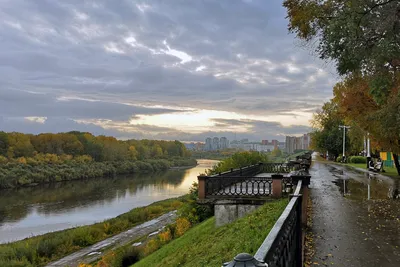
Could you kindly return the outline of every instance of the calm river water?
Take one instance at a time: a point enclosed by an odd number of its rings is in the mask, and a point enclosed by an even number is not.
[[[199,165],[193,168],[184,170],[171,170],[161,173],[144,175],[120,176],[113,178],[101,178],[43,185],[34,187],[0,191],[0,243],[18,240],[31,236],[73,227],[79,225],[90,224],[117,216],[134,208],[148,205],[156,201],[179,196],[188,193],[189,188],[193,182],[197,181],[197,175],[217,163],[216,160],[198,160]]]

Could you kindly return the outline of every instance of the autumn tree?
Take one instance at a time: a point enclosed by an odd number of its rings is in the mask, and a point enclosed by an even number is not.
[[[31,135],[23,134],[24,133],[11,132],[13,133],[8,133],[8,137],[9,145],[8,150],[7,152],[9,157],[23,157],[28,156],[26,157],[32,156],[35,149],[31,143],[30,138]]]
[[[6,133],[2,131],[0,131],[0,155],[4,155],[3,156],[7,154],[7,152],[9,144],[8,137],[7,133]]]
[[[312,46],[320,58],[336,63],[337,72],[344,77],[344,81],[335,86],[335,100],[346,118],[354,122],[362,129],[371,133],[374,138],[385,148],[394,152],[395,163],[400,176],[400,168],[397,155],[400,151],[400,120],[399,115],[400,98],[399,94],[400,76],[400,1],[393,0],[287,0],[283,3],[287,9],[289,21],[289,30]]]
[[[21,157],[25,157],[27,162],[44,162],[59,163],[71,160],[73,158],[75,161],[83,159],[82,162],[95,161],[112,161],[135,160],[144,160],[152,158],[159,159],[165,159],[173,157],[186,157],[190,156],[184,145],[178,141],[148,140],[128,140],[124,141],[108,136],[95,136],[89,133],[73,131],[66,133],[45,133],[37,135],[33,135],[20,133],[10,133],[0,132],[0,154],[10,159],[15,159]]]
[[[277,147],[275,148],[274,149],[271,153],[271,156],[276,157],[278,157],[282,156],[282,151],[278,148]]]

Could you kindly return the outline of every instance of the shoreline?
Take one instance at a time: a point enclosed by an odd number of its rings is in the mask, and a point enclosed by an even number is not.
[[[188,195],[186,194],[179,197],[162,200],[154,202],[146,206],[135,208],[127,212],[106,220],[88,225],[79,226],[58,231],[51,232],[40,235],[29,237],[19,240],[0,244],[0,251],[18,250],[22,249],[28,255],[23,255],[22,259],[25,258],[26,262],[35,266],[46,266],[51,262],[55,262],[68,256],[85,249],[96,245],[97,244],[109,239],[111,240],[120,234],[127,233],[131,230],[146,226],[151,222],[153,222],[159,218],[177,210],[187,201]],[[45,256],[35,260],[40,262],[30,262],[27,260],[32,253],[36,254],[42,243],[54,249],[49,255],[49,257]],[[66,248],[62,251],[56,250],[61,246]],[[0,266],[3,266],[1,259],[0,260]],[[50,265],[53,266],[61,266],[59,265]]]
[[[35,182],[31,183],[21,184],[11,187],[1,187],[0,185],[0,191],[5,190],[11,190],[21,188],[25,188],[34,187],[42,185],[59,183],[62,182],[74,181],[79,180],[86,180],[100,178],[112,178],[116,176],[117,175],[140,174],[144,174],[155,173],[162,171],[175,170],[183,170],[192,168],[198,166],[197,159],[195,164],[180,166],[174,166],[163,169],[154,170],[145,171],[147,170],[141,170],[133,172],[127,172],[129,173],[123,172],[117,172],[113,175],[105,174],[100,176],[90,177],[82,177],[69,179],[65,179],[57,180],[55,176],[53,179],[48,181],[39,182]],[[57,169],[57,165],[44,165],[47,166],[51,166]],[[151,164],[150,162],[144,161],[144,163],[148,163]]]

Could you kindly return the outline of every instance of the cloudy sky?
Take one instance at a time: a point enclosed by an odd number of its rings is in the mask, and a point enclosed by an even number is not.
[[[309,120],[313,111],[331,97],[332,87],[337,78],[330,65],[318,60],[292,35],[288,34],[286,15],[281,0],[220,0],[216,1],[158,0],[139,1],[129,0],[0,0],[0,130],[33,133],[77,130],[126,138],[172,139],[202,141],[207,136],[226,136],[232,140],[235,135],[239,138],[283,140],[286,134],[301,134],[309,131]]]

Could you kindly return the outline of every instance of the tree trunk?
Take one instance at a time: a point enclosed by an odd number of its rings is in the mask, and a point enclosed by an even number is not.
[[[398,159],[398,154],[394,154],[393,152],[393,157],[396,168],[397,170],[399,176],[400,174],[400,165]]]

